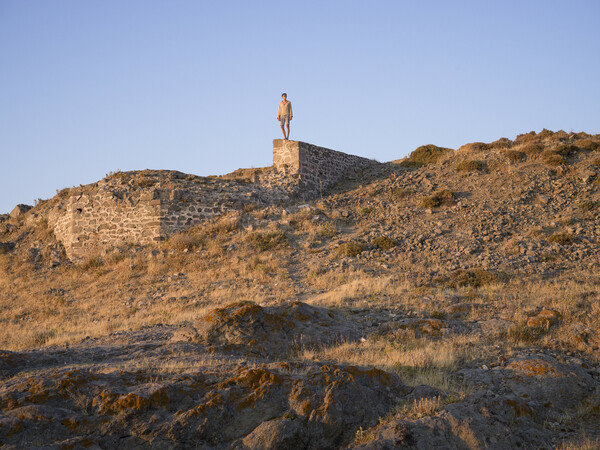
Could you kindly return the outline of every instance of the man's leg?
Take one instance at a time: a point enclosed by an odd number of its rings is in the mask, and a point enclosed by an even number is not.
[[[286,139],[287,139],[283,123],[281,125],[281,129],[285,140]]]
[[[290,129],[290,125],[288,121],[287,126],[287,134],[286,139],[289,139]]]

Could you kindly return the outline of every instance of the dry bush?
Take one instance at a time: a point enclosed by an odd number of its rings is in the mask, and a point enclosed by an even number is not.
[[[501,138],[489,144],[489,148],[500,149],[500,150],[504,149],[508,149],[512,147],[513,143],[510,139],[506,138]]]
[[[523,321],[518,324],[511,327],[503,334],[503,338],[507,341],[514,342],[520,344],[532,344],[537,342],[548,332],[548,328],[544,326],[540,326],[532,327],[527,325],[526,321]]]
[[[185,251],[190,251],[194,249],[201,243],[199,239],[191,235],[187,232],[179,232],[170,237],[164,244],[166,248],[182,252]]]
[[[553,136],[556,134],[552,131],[544,128],[537,136],[540,140],[544,140],[555,137]]]
[[[489,145],[485,143],[481,142],[475,142],[473,143],[469,143],[462,146],[458,149],[459,152],[474,153],[485,151],[489,149]]]
[[[509,280],[507,274],[500,272],[496,272],[479,269],[470,269],[466,270],[458,270],[450,274],[446,279],[438,280],[443,282],[446,286],[455,288],[464,287],[473,287],[477,288],[494,283],[504,282]]]
[[[430,144],[428,145],[420,146],[412,152],[408,158],[398,164],[403,167],[413,168],[435,163],[439,161],[441,157],[454,151],[452,149],[440,147]]]
[[[456,197],[454,193],[450,190],[446,189],[441,189],[443,190],[439,190],[431,196],[425,197],[422,200],[422,206],[426,208],[431,208],[443,206],[449,206],[454,205]]]
[[[565,164],[566,162],[565,158],[561,154],[549,149],[545,149],[541,154],[541,159],[547,164],[551,166],[557,166]]]
[[[411,190],[402,188],[392,188],[389,193],[390,197],[394,200],[401,200],[407,198],[412,192]]]
[[[569,234],[565,233],[558,232],[553,234],[548,238],[548,242],[561,244],[562,245],[567,245],[572,244],[572,238]]]
[[[485,163],[479,160],[465,160],[456,165],[455,170],[459,172],[485,171],[486,168]]]
[[[365,250],[365,245],[362,243],[354,241],[350,241],[341,244],[337,247],[336,252],[338,255],[343,256],[356,257]]]
[[[396,240],[393,239],[386,236],[378,236],[372,240],[372,244],[377,247],[381,250],[383,251],[387,251],[396,246],[397,244]]]
[[[580,204],[581,208],[586,211],[591,211],[595,210],[598,206],[598,203],[594,201],[585,201]]]
[[[575,141],[574,145],[579,148],[590,151],[596,151],[600,150],[600,143],[593,141],[589,139],[580,139],[576,141]]]
[[[521,151],[528,156],[535,156],[539,155],[542,151],[544,147],[540,144],[532,142],[527,142],[529,143],[526,143],[520,147],[520,151]]]
[[[509,161],[516,163],[524,160],[526,156],[524,152],[515,150],[508,150],[502,153]]]
[[[266,251],[282,247],[287,243],[287,236],[283,230],[275,230],[273,231],[261,231],[251,232],[246,235],[245,240],[248,243],[255,249],[259,251]]]
[[[516,143],[521,144],[529,143],[534,141],[537,140],[537,134],[533,131],[528,132],[530,133],[526,133],[518,135],[515,140]]]
[[[597,167],[600,167],[600,158],[597,158],[592,161],[592,164]]]

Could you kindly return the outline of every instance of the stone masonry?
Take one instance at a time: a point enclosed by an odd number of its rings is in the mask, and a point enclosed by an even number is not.
[[[369,159],[344,153],[313,145],[305,142],[276,139],[273,142],[273,165],[276,170],[286,173],[297,174],[300,191],[307,197],[320,195],[329,187],[339,181],[348,170],[361,168],[373,162]]]
[[[63,244],[68,257],[73,260],[101,253],[115,247],[133,244],[142,245],[153,244],[223,213],[245,209],[251,204],[265,205],[285,203],[294,198],[313,198],[321,195],[323,191],[336,182],[350,169],[364,167],[371,160],[296,141],[273,140],[273,167],[258,169],[243,169],[222,177],[199,177],[172,171],[137,171],[114,174],[96,183],[64,191],[56,197],[56,204],[48,216],[48,221],[56,236]],[[252,170],[252,177],[243,175]]]

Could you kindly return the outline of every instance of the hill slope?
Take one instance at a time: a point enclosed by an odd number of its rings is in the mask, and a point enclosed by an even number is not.
[[[599,268],[600,136],[546,131],[488,143],[468,144],[455,151],[431,146],[419,147],[409,158],[356,171],[319,200],[305,204],[282,200],[280,206],[253,204],[211,220],[153,246],[127,246],[71,264],[48,226],[47,216],[60,195],[14,218],[3,217],[0,226],[0,370],[4,378],[0,393],[0,440],[15,446],[58,445],[220,447],[256,448],[262,445],[301,448],[356,446],[379,448],[443,446],[461,448],[552,447],[599,439],[600,339]],[[247,174],[241,170],[226,179],[246,183]]]

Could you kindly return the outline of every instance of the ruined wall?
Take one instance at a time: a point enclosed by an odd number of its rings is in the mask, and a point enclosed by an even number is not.
[[[110,189],[96,189],[71,196],[54,211],[50,214],[49,223],[53,226],[56,237],[63,243],[68,257],[73,260],[106,248],[134,243],[145,245],[159,241],[161,237],[160,208],[160,200],[154,198],[153,192],[147,191],[133,191]]]
[[[339,181],[348,170],[360,168],[372,163],[369,159],[343,153],[303,142],[277,139],[273,141],[273,166],[279,171],[290,174],[298,174],[300,188],[303,194],[310,196],[320,195],[325,189]]]
[[[177,232],[185,230],[215,216],[231,211],[244,209],[250,203],[265,205],[287,202],[296,197],[312,198],[318,195],[341,178],[347,170],[362,167],[370,163],[368,159],[350,155],[305,143],[294,141],[275,140],[273,150],[273,167],[254,170],[251,179],[246,178],[242,169],[224,177],[199,177],[174,171],[136,171],[114,174],[96,183],[70,190],[64,195],[60,195],[58,204],[50,214],[48,220],[59,240],[63,243],[68,257],[74,260],[119,246],[131,244],[152,244],[167,238]]]

